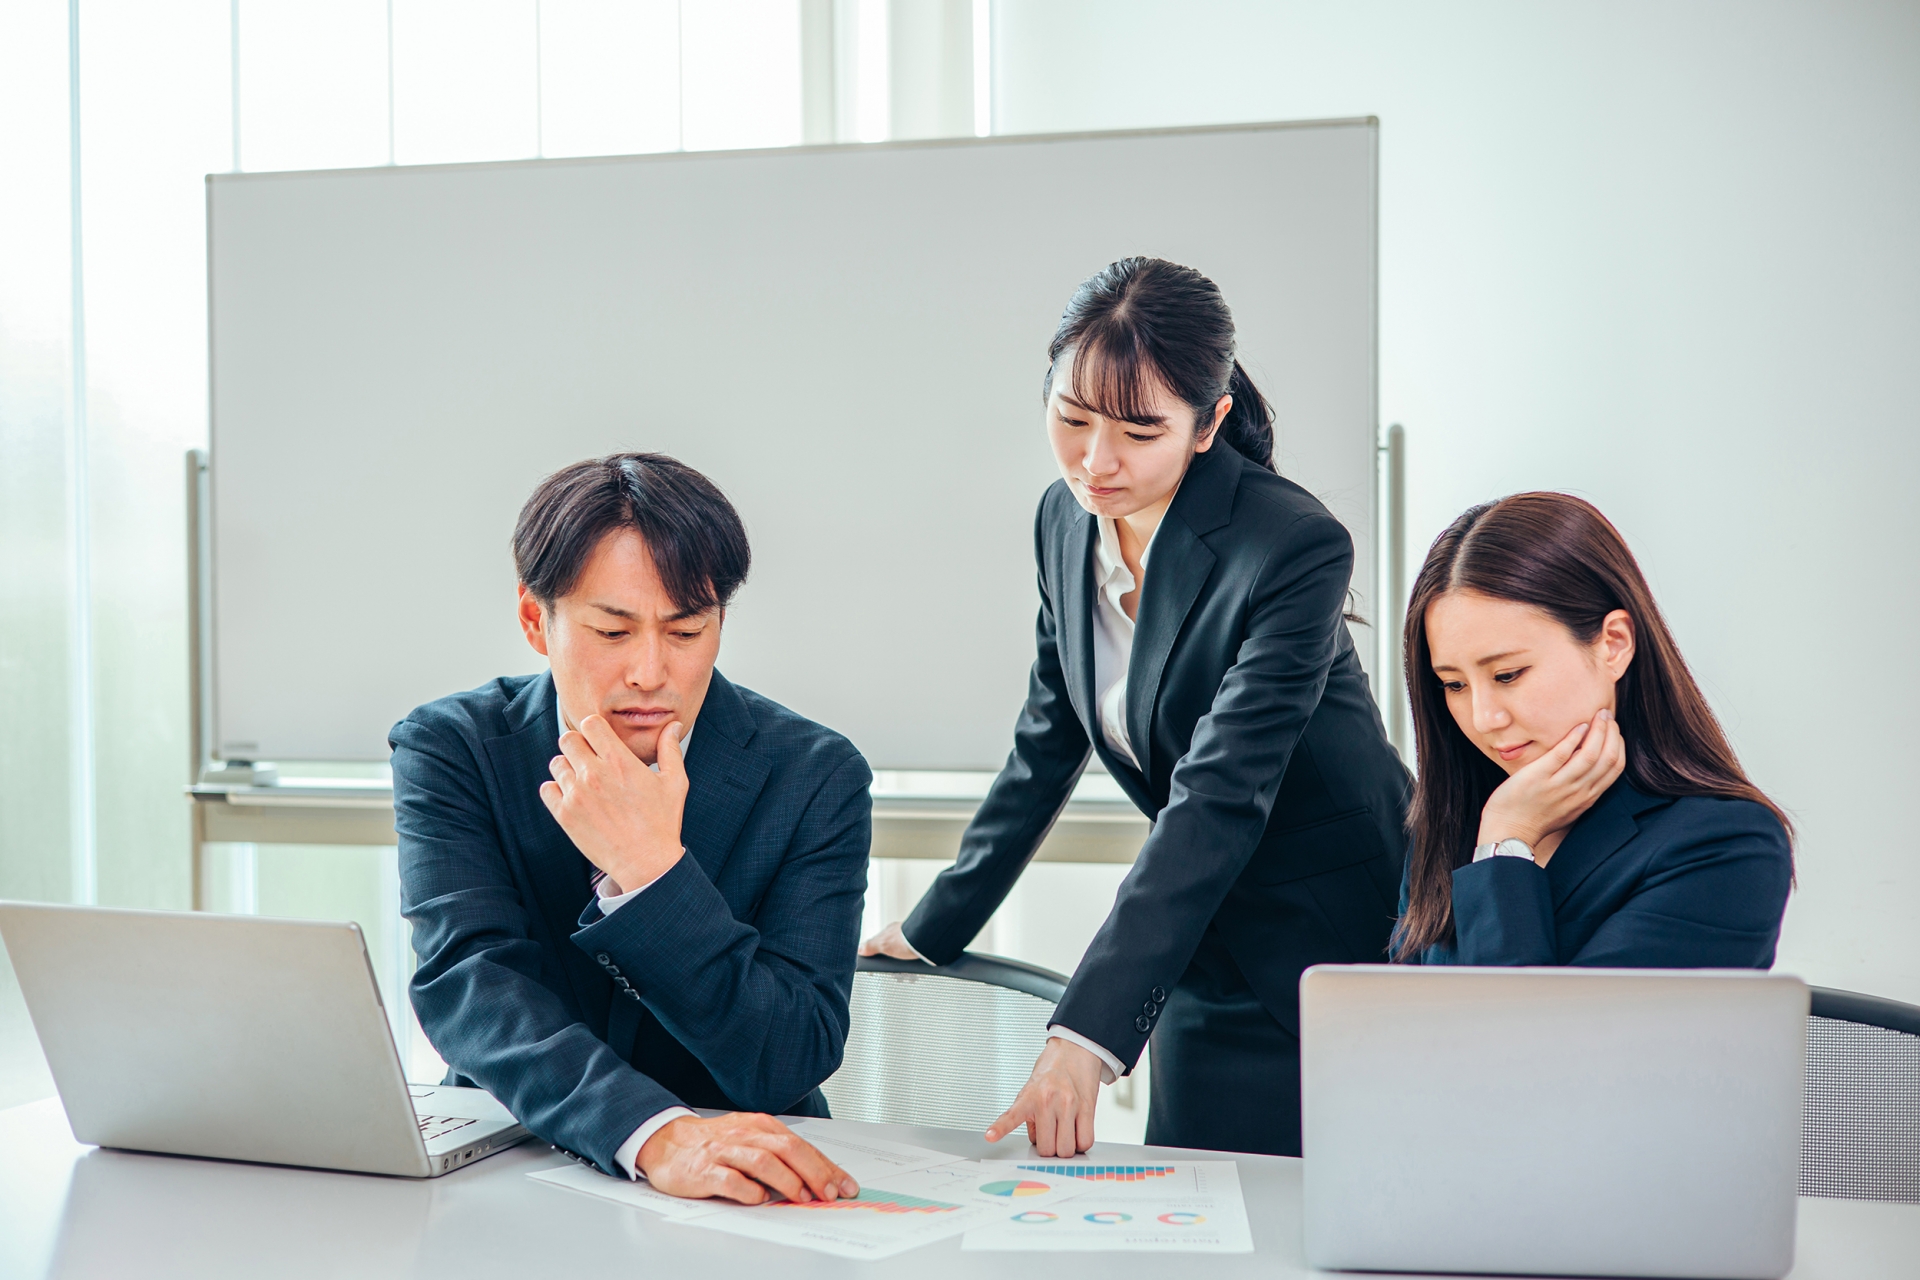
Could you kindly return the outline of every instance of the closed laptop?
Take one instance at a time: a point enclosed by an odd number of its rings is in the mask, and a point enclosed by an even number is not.
[[[1793,1262],[1808,989],[1798,978],[1757,972],[1317,966],[1301,982],[1305,1246],[1309,1264],[1330,1269],[1778,1280]]]

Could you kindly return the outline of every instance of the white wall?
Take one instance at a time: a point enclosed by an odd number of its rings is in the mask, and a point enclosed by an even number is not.
[[[1381,117],[1382,416],[1409,429],[1409,565],[1453,516],[1473,502],[1527,488],[1567,489],[1596,501],[1633,543],[1687,654],[1755,780],[1794,813],[1800,827],[1799,886],[1786,921],[1780,964],[1817,982],[1920,1002],[1920,858],[1907,808],[1920,762],[1913,726],[1920,686],[1906,648],[1920,627],[1920,504],[1911,495],[1920,445],[1920,5],[1819,3],[1180,2],[1001,0],[995,11],[996,132],[1136,127],[1371,114]],[[1231,173],[1210,198],[1233,199]]]

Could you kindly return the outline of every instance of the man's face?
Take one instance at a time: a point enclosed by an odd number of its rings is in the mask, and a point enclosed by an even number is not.
[[[521,587],[518,615],[530,645],[549,660],[560,703],[570,728],[593,713],[603,716],[642,763],[654,764],[660,733],[675,720],[689,733],[707,694],[720,643],[723,609],[687,615],[666,591],[643,539],[631,529],[607,534],[594,550],[572,591],[547,609]]]

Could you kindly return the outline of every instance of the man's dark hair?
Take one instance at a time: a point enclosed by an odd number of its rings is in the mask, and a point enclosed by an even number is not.
[[[747,534],[737,512],[718,487],[695,469],[661,453],[619,453],[570,465],[543,479],[522,508],[511,541],[520,582],[547,609],[573,589],[593,552],[608,534],[630,529],[640,535],[672,601],[689,615],[725,607],[749,574],[750,552]]]

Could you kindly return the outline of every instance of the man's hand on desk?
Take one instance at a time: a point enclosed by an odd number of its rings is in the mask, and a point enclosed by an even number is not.
[[[1101,1061],[1094,1053],[1065,1039],[1050,1037],[1027,1083],[1010,1107],[984,1134],[988,1142],[998,1142],[1024,1122],[1037,1155],[1051,1157],[1073,1156],[1090,1148],[1094,1141],[1094,1119],[1102,1073]]]
[[[652,1186],[665,1193],[690,1198],[722,1197],[751,1205],[767,1201],[769,1187],[793,1201],[832,1200],[856,1196],[860,1188],[848,1174],[777,1120],[764,1114],[730,1113],[711,1118],[681,1117],[666,1124],[642,1144],[636,1164]]]
[[[562,753],[549,762],[554,781],[542,783],[539,794],[558,823],[583,854],[622,892],[652,883],[676,864],[684,853],[680,826],[689,785],[680,746],[683,730],[678,721],[668,725],[659,737],[657,773],[638,759],[601,715],[589,715],[558,740]]]

